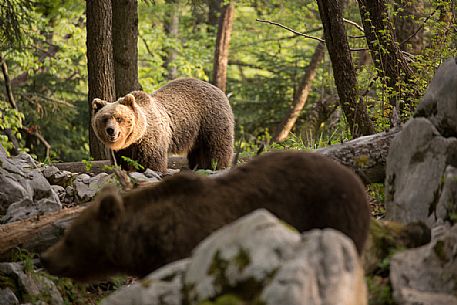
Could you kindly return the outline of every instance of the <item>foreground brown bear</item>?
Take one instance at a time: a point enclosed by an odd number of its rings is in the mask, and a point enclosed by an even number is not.
[[[113,103],[94,98],[92,105],[92,126],[98,138],[109,148],[116,151],[116,160],[123,168],[128,169],[128,164],[120,156],[125,156],[138,162],[142,165],[153,170],[165,172],[167,168],[167,153],[187,153],[190,168],[218,169],[230,166],[233,151],[234,129],[234,123],[233,114],[227,98],[223,92],[216,87],[206,82],[190,78],[182,78],[171,82],[150,95],[140,91],[134,91]]]
[[[265,154],[231,170],[226,175],[210,178],[197,175],[190,172],[173,176],[156,185],[142,188],[121,195],[114,189],[105,190],[74,222],[65,234],[64,238],[45,252],[42,257],[43,264],[51,274],[84,280],[89,280],[116,273],[144,276],[163,265],[190,255],[193,248],[212,232],[246,214],[260,208],[265,208],[300,231],[305,231],[315,228],[334,228],[348,235],[354,242],[359,254],[361,254],[367,237],[370,216],[367,198],[364,187],[356,175],[341,165],[319,154],[295,152],[279,152]]]

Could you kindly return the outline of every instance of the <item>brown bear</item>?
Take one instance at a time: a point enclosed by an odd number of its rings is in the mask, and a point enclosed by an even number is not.
[[[128,163],[120,156],[125,156],[138,162],[145,167],[158,171],[165,172],[167,168],[167,153],[187,153],[190,168],[219,169],[230,166],[233,152],[234,130],[234,121],[233,114],[226,95],[216,87],[206,82],[190,78],[183,78],[172,81],[150,95],[140,91],[134,91],[112,103],[98,99],[92,100],[92,126],[98,138],[109,148],[115,151],[116,161],[125,169],[131,168]]]
[[[45,252],[41,259],[44,267],[52,274],[84,280],[94,279],[117,273],[124,273],[142,277],[163,265],[190,255],[193,248],[212,232],[259,208],[264,208],[302,232],[316,228],[334,228],[344,233],[354,241],[357,251],[361,254],[367,238],[370,216],[367,196],[363,184],[351,170],[320,154],[297,152],[276,152],[262,155],[217,177],[200,176],[190,171],[172,176],[155,185],[139,188],[121,195],[114,189],[105,190],[72,224],[62,239]]]

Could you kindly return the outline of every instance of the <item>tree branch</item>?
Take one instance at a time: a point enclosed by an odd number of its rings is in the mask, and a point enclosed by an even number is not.
[[[269,24],[275,25],[287,30],[297,35],[316,40],[320,42],[325,42],[323,39],[313,36],[302,33],[290,28],[279,23],[266,20],[258,19],[257,17],[256,21]]]
[[[362,32],[364,33],[364,30],[362,26],[353,21],[349,20],[345,18],[343,18],[343,20],[344,22],[352,25],[358,29]]]
[[[439,10],[439,6],[437,6],[433,12],[428,16],[424,19],[423,23],[418,27],[416,31],[404,40],[401,43],[400,41],[400,46],[404,45],[407,42],[417,34],[425,25],[428,20]]]

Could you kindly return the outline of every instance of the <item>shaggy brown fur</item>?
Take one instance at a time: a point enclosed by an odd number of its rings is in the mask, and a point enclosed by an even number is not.
[[[97,198],[95,203],[84,211],[65,234],[64,238],[44,253],[42,260],[45,267],[53,274],[81,279],[86,279],[116,273],[125,273],[140,276],[144,276],[163,265],[190,255],[192,249],[212,232],[259,208],[265,208],[300,231],[305,231],[315,228],[334,228],[344,233],[353,240],[360,255],[367,238],[370,217],[366,192],[358,177],[347,168],[319,154],[294,152],[278,152],[263,155],[218,177],[203,177],[190,172],[173,176],[157,185],[139,189],[120,195],[113,189],[106,191]]]
[[[167,153],[187,153],[190,168],[211,168],[215,166],[219,169],[230,166],[233,151],[234,129],[234,123],[233,114],[227,98],[223,92],[211,84],[193,78],[182,78],[171,82],[150,95],[140,91],[134,91],[112,104],[96,98],[92,103],[92,126],[98,138],[108,147],[116,151],[116,159],[124,168],[128,168],[127,163],[120,158],[124,156],[137,161],[145,167],[162,172],[166,171],[167,165]]]

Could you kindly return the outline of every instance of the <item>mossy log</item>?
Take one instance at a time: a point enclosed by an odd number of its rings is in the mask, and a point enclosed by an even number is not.
[[[361,178],[365,184],[374,183],[384,183],[386,161],[390,143],[400,129],[392,129],[392,130],[368,136],[364,136],[347,142],[315,150],[315,152],[326,155],[353,169]],[[86,163],[80,162],[72,162],[58,163],[52,164],[62,170],[66,170],[71,172],[80,173],[89,172],[97,174],[101,172],[107,172],[106,166],[111,166],[111,160],[98,160],[90,162],[90,169],[86,169]],[[170,156],[168,160],[168,167],[171,169],[180,169],[189,167],[186,156]],[[248,158],[243,158],[239,160],[240,163],[248,160]]]
[[[423,223],[417,222],[419,223],[402,224],[397,222],[372,219],[370,226],[370,231],[363,257],[364,268],[366,274],[371,274],[377,270],[385,267],[386,259],[399,250],[418,247],[429,243],[431,239],[431,230]]]

